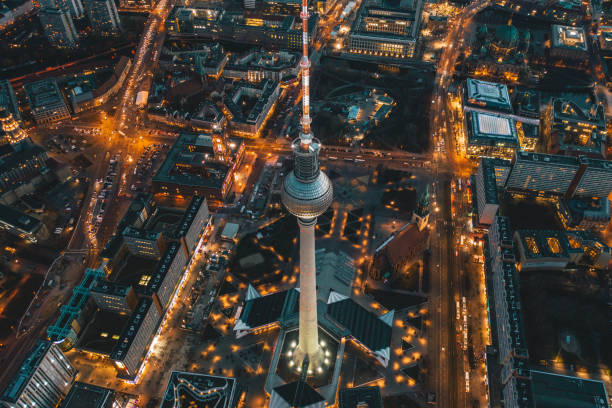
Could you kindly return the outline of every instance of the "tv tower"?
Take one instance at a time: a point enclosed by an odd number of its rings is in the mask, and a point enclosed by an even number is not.
[[[315,256],[315,228],[317,217],[325,212],[333,200],[333,188],[329,179],[319,168],[318,155],[321,148],[320,141],[313,137],[310,127],[311,121],[309,107],[309,72],[310,68],[309,53],[308,26],[309,14],[306,0],[302,0],[301,16],[303,33],[303,54],[301,62],[302,78],[302,103],[303,107],[300,136],[291,143],[294,159],[294,170],[285,177],[282,192],[282,201],[289,212],[297,217],[299,226],[300,264],[299,337],[297,346],[292,353],[292,359],[296,366],[301,369],[302,363],[307,355],[312,370],[320,370],[325,358],[322,346],[319,344],[318,335]]]

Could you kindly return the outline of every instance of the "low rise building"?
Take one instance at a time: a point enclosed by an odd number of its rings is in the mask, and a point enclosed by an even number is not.
[[[90,91],[84,91],[79,87],[73,88],[70,92],[70,99],[71,105],[75,113],[79,113],[86,110],[101,106],[109,101],[124,85],[125,79],[131,67],[132,60],[126,56],[122,56],[116,65],[110,78],[97,88]]]
[[[224,105],[228,119],[229,131],[232,136],[246,137],[251,138],[258,137],[262,128],[273,111],[280,94],[280,84],[276,81],[265,79],[257,83],[252,83],[241,81],[235,85],[233,92],[226,96],[224,100]]]
[[[55,408],[61,399],[67,395],[77,372],[70,362],[53,342],[39,339],[27,354],[25,359],[0,397],[0,403],[6,408],[30,407],[45,408]]]
[[[536,270],[564,270],[570,265],[585,265],[595,268],[606,268],[610,260],[610,248],[589,232],[583,231],[537,230],[517,230],[514,237],[519,256],[518,265],[521,271]]]
[[[55,79],[47,79],[24,84],[24,89],[29,102],[31,112],[35,120],[38,125],[44,125],[70,118],[70,114],[64,98]]]
[[[419,229],[418,223],[408,223],[381,244],[375,251],[369,273],[371,278],[377,280],[386,280],[400,276],[409,263],[426,250],[429,245],[429,231],[427,228]]]
[[[209,133],[215,133],[220,132],[225,128],[227,121],[226,117],[223,113],[222,110],[215,105],[209,102],[204,102],[195,114],[189,118],[189,124],[193,129]]]
[[[188,134],[181,134],[168,153],[165,160],[162,164],[152,180],[154,193],[163,195],[189,197],[198,196],[205,197],[210,206],[215,207],[225,199],[233,183],[235,168],[241,164],[244,152],[244,144],[238,139],[229,140],[222,135]]]

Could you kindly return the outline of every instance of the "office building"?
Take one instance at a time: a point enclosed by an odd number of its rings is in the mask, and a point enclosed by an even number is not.
[[[55,79],[46,79],[38,81],[24,84],[24,88],[30,107],[33,117],[38,125],[44,125],[70,118],[70,113],[66,104],[64,97],[61,92]]]
[[[234,171],[241,163],[245,148],[240,139],[227,139],[223,137],[218,138],[214,135],[198,134],[180,134],[157,172],[152,178],[152,189],[155,194],[189,197],[200,196],[205,198],[209,206],[215,207],[223,201],[229,192],[234,180]]]
[[[235,408],[241,394],[235,378],[225,377],[195,373],[176,371],[172,371],[169,378],[161,403],[160,408],[189,408],[204,407],[227,408]]]
[[[84,17],[84,10],[83,5],[81,0],[41,0],[40,3],[41,8],[55,8],[65,12],[65,13],[69,14],[71,18],[76,18],[78,19]]]
[[[55,408],[63,397],[67,395],[76,373],[70,362],[53,342],[44,340],[39,340],[28,353],[18,370],[0,397],[0,401],[5,408],[23,408],[27,407],[46,408]]]
[[[113,36],[118,34],[121,30],[121,24],[114,0],[86,0],[85,3],[87,14],[93,30],[100,35],[105,36]]]
[[[367,1],[363,3],[352,25],[348,42],[348,52],[355,55],[380,59],[388,58],[398,60],[410,59],[414,56],[417,41],[419,37],[423,3],[422,1],[416,1],[414,9],[406,9],[367,5]]]
[[[45,8],[38,11],[38,16],[45,35],[51,46],[59,48],[72,48],[76,47],[79,39],[78,33],[70,16],[70,12],[55,8]]]
[[[13,117],[16,121],[22,121],[21,115],[14,90],[9,80],[0,80],[0,107],[3,107],[11,113]]]
[[[192,256],[208,222],[210,215],[206,199],[207,198],[196,196],[195,195],[186,210],[180,223],[175,232],[175,237],[179,237],[186,251],[188,257]]]
[[[134,311],[131,315],[112,351],[109,356],[115,363],[120,372],[120,376],[128,378],[135,378],[141,366],[153,337],[160,323],[162,316],[150,298],[142,298]]]
[[[258,83],[250,83],[245,81],[241,81],[234,86],[233,92],[225,97],[224,104],[228,117],[229,133],[234,136],[253,138],[258,137],[266,122],[273,111],[280,94],[280,83],[266,78]]]
[[[15,145],[25,141],[28,137],[26,133],[21,126],[15,119],[10,111],[1,106],[0,107],[0,144],[7,144]]]
[[[482,158],[476,174],[474,178],[475,182],[472,189],[473,193],[473,201],[476,205],[478,224],[486,228],[492,224],[499,208],[498,185],[495,175],[495,168],[494,159],[486,158]]]
[[[515,264],[513,238],[509,218],[497,216],[489,229],[488,246],[489,251],[485,251],[486,264],[492,285],[492,292],[488,292],[489,299],[494,303],[494,313],[492,317],[495,321],[498,356],[498,361],[501,366],[501,378],[504,400],[508,406],[519,407],[529,407],[528,403],[530,399],[529,367],[529,356],[525,336],[525,331],[521,311],[518,273]]]
[[[507,190],[516,191],[532,192],[543,195],[549,194],[556,195],[565,195],[570,189],[574,180],[577,176],[580,168],[579,162],[576,158],[556,155],[550,155],[539,153],[516,152],[506,184]]]
[[[100,309],[115,312],[122,314],[129,314],[134,310],[138,302],[138,299],[134,291],[133,287],[129,285],[112,282],[105,280],[100,280],[90,289],[90,295],[93,300]]]
[[[545,111],[542,129],[543,139],[548,153],[579,156],[580,155],[602,159],[606,158],[607,134],[604,107],[599,104],[592,104],[584,110],[574,102],[557,98],[553,98]]]
[[[515,122],[514,120],[501,114],[480,112],[481,111],[465,111],[465,128],[466,132],[465,155],[472,158],[489,157],[496,157],[510,159],[520,147]]]
[[[268,15],[261,13],[256,14],[226,11],[220,8],[195,8],[175,7],[171,12],[166,22],[167,31],[170,38],[190,37],[203,38],[215,41],[224,41],[241,44],[248,44],[264,48],[300,50],[302,46],[302,38],[301,21],[298,16],[286,15]],[[308,35],[311,39],[316,31],[318,17],[314,13],[308,22]]]
[[[581,157],[572,157],[537,153],[517,152],[513,160],[510,172],[505,187],[510,192],[535,196],[563,196],[570,198],[575,196],[584,197],[607,197],[612,190],[612,163],[608,161]]]
[[[75,382],[72,386],[68,394],[60,407],[61,408],[117,408],[113,405],[114,401],[115,392],[114,390],[80,382]]]
[[[154,300],[156,307],[163,313],[169,305],[171,299],[177,289],[185,271],[187,263],[187,256],[178,242],[172,242],[152,272],[148,271],[139,278],[139,283],[136,287],[136,291],[139,295],[150,297]]]
[[[472,78],[468,78],[465,83],[463,93],[464,107],[467,111],[468,107],[497,112],[501,112],[512,113],[512,107],[508,90],[507,85],[503,84],[484,81]]]
[[[13,207],[7,206],[0,204],[0,229],[8,232],[27,241],[34,243],[48,238],[48,231],[45,225],[40,220]]]
[[[581,167],[580,178],[575,181],[575,190],[572,195],[584,197],[607,197],[612,189],[612,161],[593,159],[581,157],[579,159]]]

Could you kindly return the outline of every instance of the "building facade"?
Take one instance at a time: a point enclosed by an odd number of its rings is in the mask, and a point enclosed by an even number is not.
[[[349,37],[348,53],[357,55],[404,60],[414,57],[419,33],[423,2],[417,1],[414,9],[403,9],[378,6],[369,6],[364,3],[353,23]]]

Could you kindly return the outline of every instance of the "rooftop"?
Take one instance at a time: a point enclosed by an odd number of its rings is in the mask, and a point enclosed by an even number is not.
[[[362,387],[349,388],[340,390],[339,395],[339,408],[383,408],[383,406],[380,388],[376,386],[367,387]]]
[[[503,84],[484,81],[471,78],[466,79],[466,92],[467,102],[472,105],[474,105],[507,111],[511,111],[512,108],[507,86]]]
[[[98,310],[88,322],[84,330],[79,339],[78,348],[84,350],[106,355],[110,355],[118,343],[122,332],[124,330],[129,319],[129,316],[117,312],[105,310]]]
[[[236,379],[228,377],[213,376],[204,374],[173,371],[170,376],[160,407],[161,408],[233,408],[237,398],[237,386]]]
[[[567,236],[564,231],[550,230],[517,230],[516,233],[517,238],[525,249],[525,258],[567,258],[569,255],[568,251],[569,247]]]
[[[588,50],[586,36],[584,29],[580,27],[565,26],[559,25],[552,25],[552,46],[555,48],[562,48],[586,52]]]
[[[327,314],[338,323],[346,328],[355,339],[376,354],[380,354],[384,358],[389,359],[389,350],[391,342],[392,326],[392,322],[387,322],[385,316],[393,318],[393,311],[387,313],[386,315],[380,316],[366,309],[350,298],[332,292],[327,307]]]
[[[554,407],[557,408],[608,408],[609,406],[607,393],[603,382],[599,381],[580,378],[532,370],[531,373],[533,396],[536,408]]]
[[[65,102],[57,83],[56,79],[47,79],[24,84],[24,88],[32,109],[33,111],[40,110],[53,109],[58,105],[65,105]]]
[[[72,386],[68,394],[59,408],[109,408],[114,395],[114,390],[93,385],[80,382],[75,382]]]
[[[294,381],[274,388],[273,392],[279,395],[284,400],[293,407],[298,408],[305,407],[309,407],[313,404],[319,403],[325,400],[318,392],[307,383],[303,381],[301,392],[298,398],[296,400],[296,393],[300,384],[300,381]]]
[[[468,129],[469,144],[496,145],[503,145],[519,147],[519,143],[515,124],[514,120],[504,116],[490,113],[486,113],[475,111],[466,112],[466,117],[470,125]]]
[[[229,165],[225,163],[215,161],[212,152],[212,143],[208,135],[192,134],[188,134],[184,133],[179,136],[168,153],[164,161],[157,172],[153,177],[153,182],[169,183],[173,183],[181,185],[189,185],[212,188],[221,188],[230,169]],[[234,151],[237,151],[242,141],[232,139],[232,144],[236,146]]]

